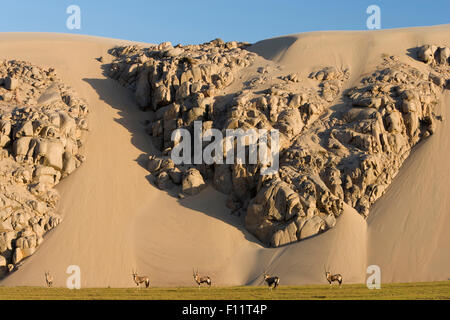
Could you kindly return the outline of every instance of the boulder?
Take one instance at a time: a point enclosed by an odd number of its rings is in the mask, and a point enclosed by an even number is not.
[[[136,85],[135,97],[138,104],[141,108],[145,108],[151,105],[151,99],[150,95],[151,91],[151,87],[148,80],[148,71],[143,71],[141,72],[140,72],[137,80]]]
[[[23,253],[21,248],[16,248],[13,254],[12,260],[13,264],[16,264],[20,262],[24,257]]]
[[[13,78],[8,76],[9,77],[6,77],[4,81],[4,85],[5,89],[12,91],[13,91],[17,88],[19,83],[17,78]]]
[[[16,139],[22,137],[32,137],[34,133],[32,121],[26,121],[22,123],[19,128],[15,133],[14,135]]]
[[[245,166],[241,164],[232,165],[231,176],[233,192],[242,202],[249,197],[249,191],[252,187],[252,180],[253,180],[251,176],[248,172]]]
[[[447,47],[441,47],[436,51],[435,58],[437,63],[443,65],[449,65],[450,63],[450,49]]]
[[[181,48],[171,48],[163,52],[163,56],[168,57],[176,57],[182,54],[185,51]]]
[[[282,111],[279,115],[277,121],[277,127],[281,132],[285,134],[289,137],[292,137],[300,133],[304,125],[302,120],[300,114],[299,110],[295,108],[290,108]]]
[[[216,164],[214,168],[214,173],[213,184],[216,189],[221,192],[225,194],[229,194],[232,192],[233,188],[232,176],[231,175],[230,166],[225,164]]]
[[[256,197],[251,200],[247,210],[245,221],[246,228],[264,243],[269,244],[280,243],[285,241],[273,240],[273,234],[279,230],[279,226],[291,223],[291,220],[303,216],[304,212],[298,194],[293,191],[288,184],[282,181],[276,180],[269,183],[260,189]]]
[[[310,237],[319,233],[325,230],[326,230],[327,226],[325,221],[323,219],[316,215],[307,220],[303,226],[300,232],[300,240]]]
[[[176,100],[178,101],[187,98],[190,94],[191,90],[191,82],[189,81],[185,81],[187,82],[182,82],[178,89],[176,93]]]
[[[182,180],[183,174],[180,169],[176,168],[174,168],[169,171],[168,172],[170,177],[173,182],[174,183],[178,185],[181,184]]]
[[[336,225],[336,219],[334,215],[332,214],[328,215],[324,218],[324,219],[327,229],[332,228]]]
[[[53,167],[59,171],[62,171],[63,167],[63,161],[64,147],[59,140],[41,139],[38,140],[36,145],[35,150],[36,161],[43,164],[47,166]]]
[[[149,171],[149,172],[153,174],[159,171],[162,163],[164,159],[158,158],[155,156],[150,156],[147,163],[147,168]]]
[[[201,174],[197,169],[193,168],[191,168],[184,173],[182,180],[182,192],[187,195],[195,195],[199,193],[200,191],[206,187],[206,185],[203,178]]]
[[[38,104],[43,105],[49,105],[56,102],[61,102],[61,96],[58,87],[54,84],[47,88],[44,92],[39,98],[37,102]]]
[[[418,51],[418,58],[422,61],[428,64],[430,64],[434,62],[434,55],[438,47],[430,45],[425,45],[421,47],[420,47]]]
[[[153,91],[152,92],[152,105],[154,109],[155,110],[159,108],[160,107],[165,106],[171,103],[172,101],[171,90],[166,86],[162,84],[158,85],[160,86],[155,87]]]
[[[22,159],[27,155],[30,148],[30,144],[32,140],[32,137],[22,137],[14,141],[13,146],[13,154],[16,158],[16,159],[20,161]]]
[[[298,241],[297,234],[297,229],[298,231],[297,225],[295,221],[293,221],[283,228],[275,232],[274,233],[270,242],[270,246],[273,247],[277,247],[288,244],[293,242]]]
[[[170,189],[173,185],[169,175],[166,171],[163,171],[159,173],[156,179],[156,184],[159,189],[166,190]]]

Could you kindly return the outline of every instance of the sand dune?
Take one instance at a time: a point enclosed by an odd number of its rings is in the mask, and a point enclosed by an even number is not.
[[[448,124],[444,122],[435,136],[431,140],[419,145],[404,165],[402,170],[385,195],[372,209],[372,215],[368,220],[369,240],[368,263],[377,263],[383,270],[384,281],[395,282],[403,282],[423,280],[431,281],[449,279],[450,254],[450,237],[447,231],[450,225],[449,204],[449,189],[447,183],[449,176],[447,153],[450,148],[450,143],[448,137],[450,133]],[[442,106],[442,114],[447,117],[450,101],[448,93],[446,99]]]
[[[323,265],[342,273],[346,282],[364,282],[366,265],[377,264],[382,268],[382,282],[447,280],[450,276],[450,235],[448,174],[449,127],[446,120],[438,127],[434,136],[417,146],[386,193],[375,205],[368,220],[364,221],[352,208],[346,208],[335,228],[321,235],[290,245],[274,249],[265,248],[243,228],[242,218],[231,216],[224,205],[225,196],[210,188],[193,197],[180,200],[152,186],[148,180],[148,172],[143,166],[144,155],[154,152],[142,125],[146,115],[138,109],[131,94],[114,81],[103,76],[101,65],[95,58],[104,55],[108,48],[125,42],[110,39],[52,34],[0,34],[0,58],[26,60],[35,64],[55,67],[64,81],[89,103],[91,130],[86,147],[88,159],[79,169],[56,187],[61,193],[60,211],[64,219],[61,225],[51,232],[37,252],[27,260],[21,268],[0,283],[5,286],[44,285],[44,270],[51,270],[55,277],[55,286],[65,286],[67,265],[80,265],[82,273],[82,286],[97,287],[111,286],[122,287],[132,286],[131,268],[150,275],[153,286],[192,285],[192,267],[210,275],[216,285],[260,284],[262,271],[278,273],[283,284],[324,283]],[[425,44],[450,45],[450,25],[431,27],[365,32],[322,32],[294,35],[258,42],[249,49],[305,76],[316,66],[331,65],[349,67],[352,77],[345,86],[350,86],[378,63],[382,53],[399,55],[402,61],[421,67],[419,63],[407,55],[409,48]],[[441,113],[446,116],[450,98],[448,92]]]

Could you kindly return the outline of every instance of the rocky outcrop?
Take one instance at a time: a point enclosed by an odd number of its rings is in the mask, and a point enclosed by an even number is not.
[[[81,152],[87,129],[86,119],[88,112],[86,104],[76,96],[72,89],[63,84],[53,69],[45,69],[20,61],[0,61],[0,68],[0,102],[0,270],[2,274],[11,270],[25,258],[33,254],[43,240],[45,233],[58,225],[62,221],[56,210],[60,197],[53,187],[62,179],[78,168],[85,159]]]
[[[172,47],[168,42],[147,49],[134,46],[115,48],[110,51],[116,58],[109,67],[109,75],[134,91],[139,106],[153,113],[147,129],[155,146],[161,150],[163,155],[150,157],[148,165],[158,187],[166,189],[179,185],[185,194],[196,194],[208,182],[218,190],[228,195],[227,205],[234,214],[245,214],[245,227],[267,245],[276,247],[313,236],[335,226],[345,203],[367,217],[370,207],[385,191],[411,150],[417,143],[433,134],[436,122],[440,119],[436,106],[449,81],[448,49],[426,46],[418,50],[419,59],[430,65],[430,70],[425,72],[387,56],[375,71],[361,80],[360,84],[343,92],[343,88],[350,75],[347,69],[328,67],[315,70],[309,74],[308,86],[303,85],[299,74],[285,73],[275,65],[245,50],[246,44],[230,43],[215,40],[201,45]],[[279,133],[279,169],[269,175],[262,175],[267,166],[260,161],[254,164],[231,161],[230,145],[226,146],[212,164],[204,163],[195,165],[193,161],[176,166],[170,159],[170,153],[180,140],[171,140],[174,130],[182,128],[194,135],[194,121],[202,121],[200,129],[203,136],[213,137],[212,129],[217,129],[225,135],[226,130],[240,129],[244,131],[275,130]],[[258,134],[253,142],[244,143],[244,155],[249,158],[252,145],[258,144],[264,138]],[[203,143],[202,148],[194,150],[188,155],[191,160],[208,146]],[[256,68],[252,66],[255,61],[267,66]],[[230,144],[237,147],[238,140],[232,139]],[[237,83],[236,79],[248,79]]]
[[[450,66],[450,48],[444,46],[440,47],[435,45],[424,45],[418,49],[418,58],[422,61],[433,66],[439,65],[444,66]]]
[[[293,142],[281,155],[279,177],[270,181],[268,185],[260,190],[247,211],[246,224],[266,243],[275,246],[299,240],[321,232],[331,227],[342,212],[344,202],[358,211],[366,218],[369,213],[369,208],[384,192],[398,172],[403,162],[417,143],[433,134],[436,122],[440,119],[436,108],[444,86],[438,85],[424,73],[389,56],[375,72],[362,80],[360,85],[346,91],[344,106],[324,115],[303,132],[300,138]],[[275,208],[266,192],[285,182],[300,198],[301,209],[288,221],[280,217],[266,216],[261,212],[270,213],[269,208]]]
[[[234,42],[226,43],[218,39],[202,45],[178,46],[174,47],[168,42],[149,48],[143,48],[136,46],[118,47],[109,51],[116,58],[108,68],[108,75],[133,91],[137,102],[142,109],[155,111],[156,120],[150,124],[148,131],[152,134],[155,145],[168,153],[173,147],[171,133],[178,128],[191,127],[194,121],[207,121],[213,117],[211,106],[212,98],[217,92],[229,86],[234,78],[232,73],[236,70],[250,65],[255,55],[241,49],[247,44]]]

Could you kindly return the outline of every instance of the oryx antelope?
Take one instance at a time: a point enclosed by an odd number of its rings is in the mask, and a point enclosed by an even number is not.
[[[203,276],[199,275],[198,270],[196,271],[195,272],[193,268],[193,276],[196,283],[198,284],[198,286],[199,290],[202,283],[206,283],[210,288],[211,286],[211,280],[209,276]]]
[[[332,286],[332,282],[333,282],[337,281],[339,284],[339,286],[341,286],[343,279],[341,274],[331,274],[328,270],[327,272],[325,268],[325,274],[326,278],[330,285],[330,287]]]
[[[278,276],[271,276],[268,274],[264,274],[264,279],[267,284],[269,288],[270,289],[274,288],[275,289],[279,284],[280,279],[279,278]]]
[[[133,279],[139,289],[141,284],[145,284],[145,285],[147,289],[150,285],[150,282],[149,277],[145,276],[139,276],[137,273],[137,271],[133,271],[132,273]]]
[[[51,273],[48,271],[46,271],[45,274],[45,280],[48,288],[52,287],[53,283],[53,276],[49,274]]]

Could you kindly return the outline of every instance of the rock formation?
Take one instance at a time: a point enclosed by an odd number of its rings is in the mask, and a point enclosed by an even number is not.
[[[14,270],[21,260],[33,254],[38,246],[42,243],[44,234],[58,225],[62,221],[57,212],[59,194],[53,187],[62,179],[74,171],[84,160],[81,150],[87,129],[86,117],[88,113],[87,105],[67,86],[62,83],[53,69],[45,69],[20,61],[0,61],[0,239],[0,277],[10,270]]]
[[[419,69],[400,61],[395,57],[386,56],[374,72],[363,78],[357,86],[344,90],[346,81],[350,75],[349,70],[327,67],[312,71],[308,77],[309,86],[304,85],[300,74],[282,72],[280,67],[246,50],[247,44],[216,40],[200,45],[176,46],[166,43],[147,48],[136,46],[118,47],[110,50],[115,59],[107,68],[108,75],[132,90],[140,107],[152,113],[147,130],[154,144],[162,153],[149,159],[148,168],[155,178],[155,184],[162,189],[169,189],[180,184],[183,194],[192,195],[198,193],[206,183],[211,183],[218,190],[228,195],[227,205],[234,214],[245,214],[245,227],[267,245],[276,247],[307,238],[334,227],[345,203],[353,207],[366,218],[370,207],[385,191],[416,144],[434,133],[436,121],[442,120],[437,109],[442,91],[450,86],[449,48],[430,46],[418,48],[418,58],[430,66]],[[227,163],[227,149],[213,164],[188,162],[176,166],[170,158],[171,151],[181,141],[172,139],[173,130],[183,128],[194,134],[194,121],[202,121],[201,132],[204,136],[211,135],[211,129],[216,129],[223,133],[228,129],[279,130],[279,171],[269,175],[262,175],[263,163]],[[245,156],[249,158],[250,144],[245,144]],[[192,152],[191,158],[207,147],[202,145],[202,149]]]

